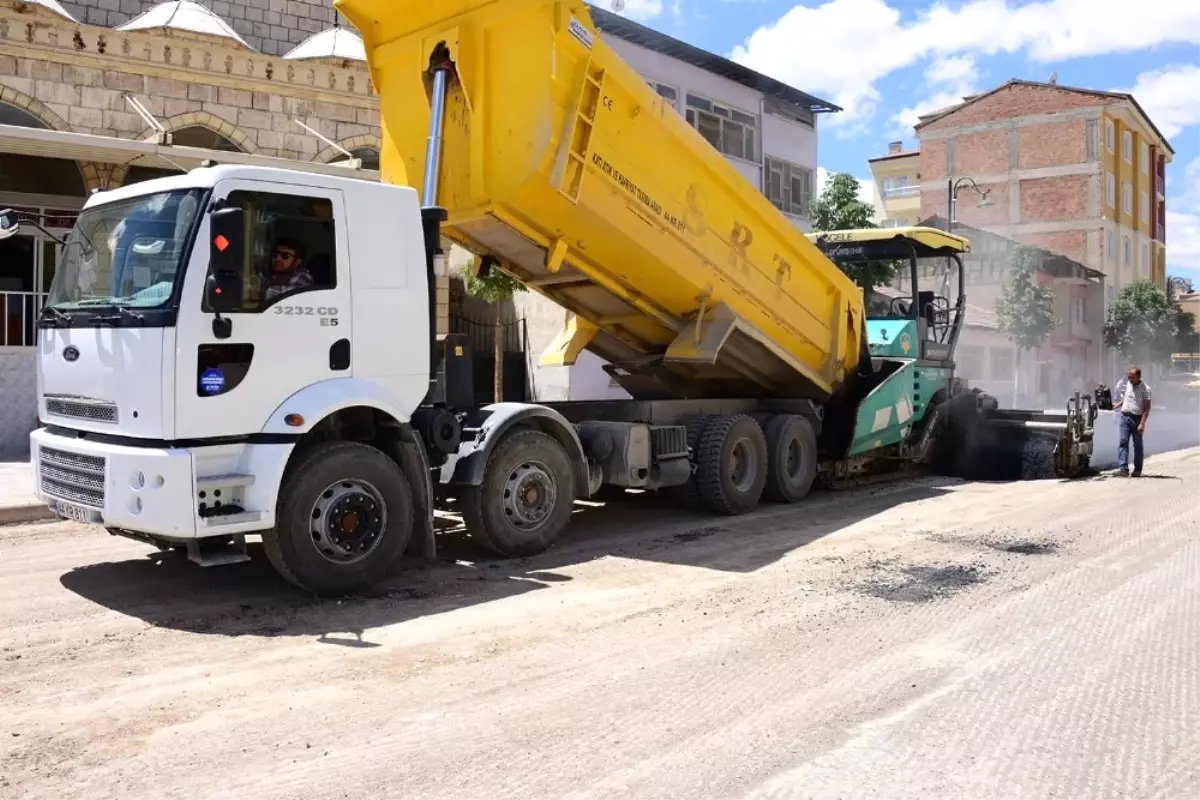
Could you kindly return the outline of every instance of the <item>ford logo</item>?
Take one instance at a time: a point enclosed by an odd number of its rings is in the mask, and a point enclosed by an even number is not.
[[[64,349],[62,354],[64,359],[68,362],[75,362],[81,356],[79,351],[74,345],[69,345]]]

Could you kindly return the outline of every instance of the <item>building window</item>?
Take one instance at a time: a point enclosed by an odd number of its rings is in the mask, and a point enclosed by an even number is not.
[[[1143,223],[1148,223],[1150,218],[1149,207],[1149,196],[1148,192],[1144,191],[1141,194],[1141,218]]]
[[[1076,325],[1084,325],[1086,318],[1086,307],[1084,298],[1078,297],[1073,297],[1071,305],[1072,323]]]
[[[1141,262],[1143,271],[1148,271],[1150,262],[1149,243],[1142,243]]]
[[[1107,257],[1109,261],[1116,262],[1116,242],[1115,233],[1111,230],[1107,232]]]
[[[1106,174],[1106,195],[1107,205],[1114,208],[1116,207],[1115,180],[1114,174],[1110,172]]]
[[[968,380],[985,380],[985,351],[983,347],[970,345],[960,345],[955,356],[955,371],[959,376]]]
[[[1132,132],[1127,130],[1123,132],[1122,149],[1123,158],[1126,163],[1133,164],[1133,139]]]
[[[989,350],[990,364],[990,378],[994,381],[1012,381],[1015,375],[1015,364],[1014,353],[1011,348],[1004,348],[994,347]]]
[[[1150,166],[1150,150],[1148,144],[1142,142],[1140,152],[1141,172],[1145,174],[1149,174]]]
[[[243,208],[246,220],[245,250],[242,257],[246,290],[239,313],[259,313],[279,300],[301,293],[330,290],[336,287],[336,243],[332,202],[326,198],[239,190],[228,195],[227,206]],[[293,274],[301,279],[279,280],[272,276]]]
[[[1111,153],[1115,153],[1115,126],[1113,120],[1106,120],[1106,149]]]
[[[1088,120],[1086,124],[1086,156],[1088,161],[1093,161],[1098,159],[1098,124],[1097,120]]]
[[[814,177],[813,170],[790,163],[767,155],[765,161],[767,198],[778,208],[785,213],[806,218],[810,216],[810,205],[812,197]]]
[[[675,87],[648,79],[647,82],[655,91],[660,96],[667,100],[672,107],[678,110],[678,102],[679,92]]]
[[[1125,265],[1131,265],[1132,259],[1131,239],[1128,237],[1123,237],[1123,260]]]
[[[1124,213],[1132,215],[1133,213],[1133,186],[1128,182],[1122,182],[1123,198],[1123,207]]]
[[[882,179],[881,184],[881,194],[884,199],[891,199],[909,197],[919,197],[920,193],[920,186],[916,184],[910,184],[908,176],[890,176]]]
[[[754,116],[695,95],[687,94],[686,120],[721,153],[744,160],[757,162],[756,133],[758,120]]]

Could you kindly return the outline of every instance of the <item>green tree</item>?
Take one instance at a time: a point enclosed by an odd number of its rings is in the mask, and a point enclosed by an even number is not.
[[[1040,251],[1029,247],[1018,245],[1011,251],[1009,261],[1009,279],[1002,289],[1001,297],[997,300],[996,309],[1000,331],[1005,333],[1016,349],[1014,381],[1014,395],[1017,394],[1023,354],[1042,345],[1059,323],[1053,311],[1054,292],[1051,288],[1039,284],[1037,279],[1042,257]]]
[[[838,173],[831,176],[820,196],[811,206],[813,230],[817,232],[870,228],[878,227],[872,222],[874,207],[858,198],[859,183],[855,177],[848,173]],[[895,276],[898,266],[897,262],[876,262],[839,263],[839,267],[868,294],[877,286],[889,284]]]
[[[1151,281],[1143,279],[1134,282],[1123,288],[1110,305],[1104,330],[1104,338],[1107,345],[1118,348],[1129,360],[1144,363],[1163,363],[1168,360],[1180,333],[1180,326],[1187,322],[1181,309],[1169,299],[1166,293]]]
[[[494,265],[480,269],[478,259],[472,258],[465,264],[460,273],[468,293],[492,305],[495,311],[493,344],[494,370],[493,396],[495,402],[503,402],[503,371],[505,335],[506,326],[503,320],[503,304],[512,298],[516,293],[526,291],[523,284]]]

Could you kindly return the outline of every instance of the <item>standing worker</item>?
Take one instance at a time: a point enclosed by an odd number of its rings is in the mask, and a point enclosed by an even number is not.
[[[1118,459],[1118,477],[1130,477],[1128,462],[1130,438],[1132,438],[1134,451],[1134,467],[1131,475],[1138,478],[1142,473],[1144,455],[1143,448],[1143,436],[1151,409],[1151,392],[1149,387],[1141,378],[1141,370],[1136,366],[1129,366],[1125,377],[1118,382],[1115,388],[1116,397],[1113,406],[1118,416],[1119,432]]]

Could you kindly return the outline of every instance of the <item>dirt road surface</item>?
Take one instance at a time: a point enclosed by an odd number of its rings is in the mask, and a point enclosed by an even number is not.
[[[446,562],[401,574],[377,597],[339,602],[299,596],[258,564],[202,571],[173,554],[147,557],[147,548],[66,523],[0,528],[0,798],[681,797],[1196,797],[1200,787],[1200,449],[1150,458],[1145,479],[1096,478],[1075,483],[970,484],[934,479],[813,497],[800,507],[771,507],[737,520],[685,516],[646,497],[578,513],[572,537],[543,557],[515,562],[483,561],[469,542],[449,539]]]

